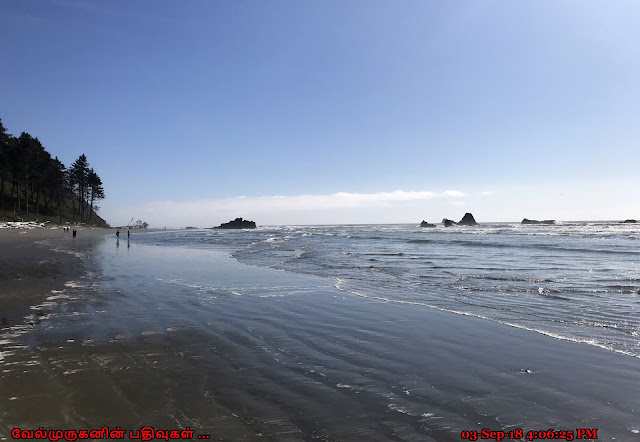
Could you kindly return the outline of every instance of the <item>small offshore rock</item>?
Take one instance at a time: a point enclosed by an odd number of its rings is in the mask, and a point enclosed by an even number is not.
[[[478,225],[473,216],[471,213],[466,213],[460,222],[458,222],[458,225],[470,226],[474,226]]]
[[[536,220],[529,220],[531,219],[524,218],[521,223],[522,224],[538,224],[553,225],[557,222],[554,220],[541,220],[543,221]]]
[[[218,229],[256,229],[257,227],[255,221],[243,220],[241,217],[227,223],[224,223],[217,227],[214,228]]]

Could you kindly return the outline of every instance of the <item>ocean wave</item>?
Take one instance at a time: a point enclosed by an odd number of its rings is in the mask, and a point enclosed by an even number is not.
[[[293,229],[271,229],[268,237],[246,234],[239,243],[229,240],[228,245],[237,247],[232,257],[247,264],[348,282],[338,284],[362,295],[386,302],[407,302],[471,316],[529,326],[534,318],[541,330],[571,338],[610,342],[614,348],[632,348],[614,328],[590,326],[586,322],[605,324],[628,322],[628,336],[638,341],[640,324],[632,318],[640,316],[640,306],[635,302],[640,292],[637,275],[640,271],[636,258],[640,253],[631,238],[640,237],[640,229],[630,230],[611,223],[566,223],[554,226],[523,226],[513,223],[486,225],[475,228],[434,229],[427,232],[415,226],[315,226]],[[264,240],[287,236],[287,241]]]
[[[580,337],[567,334],[562,334],[556,331],[544,329],[493,317],[469,311],[465,311],[451,308],[447,308],[424,302],[394,299],[387,297],[367,294],[344,286],[348,281],[337,279],[335,286],[338,290],[344,291],[360,297],[391,303],[420,306],[462,316],[468,316],[499,323],[508,326],[533,332],[557,339],[589,345],[633,357],[640,358],[640,348],[636,350],[631,350],[615,346],[608,342],[603,342],[595,338]],[[593,327],[606,328],[606,324],[592,323],[593,324],[583,323],[575,325],[589,325]]]

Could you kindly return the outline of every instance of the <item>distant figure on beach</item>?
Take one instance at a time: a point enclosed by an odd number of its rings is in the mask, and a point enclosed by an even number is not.
[[[73,238],[75,238],[77,234],[76,229],[73,229],[72,236],[73,234]]]
[[[120,234],[119,230],[117,230],[116,235],[119,240],[119,236]]]
[[[130,232],[128,229],[127,234],[128,240],[130,237]]]

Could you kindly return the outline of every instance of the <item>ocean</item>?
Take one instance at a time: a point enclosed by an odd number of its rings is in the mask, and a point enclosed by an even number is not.
[[[561,339],[584,343],[640,358],[640,226],[613,222],[574,222],[550,226],[513,223],[484,224],[479,227],[422,228],[408,225],[295,226],[264,228],[254,231],[200,230],[156,234],[143,237],[144,243],[158,246],[224,250],[240,262],[256,266],[321,277],[343,292],[388,302],[410,304],[418,308],[431,308],[492,321]]]
[[[113,426],[130,429],[146,426],[178,430],[188,427],[215,440],[471,440],[475,430],[505,431],[514,440],[532,440],[537,431],[554,429],[577,437],[579,430],[597,431],[599,440],[640,440],[640,226],[610,222],[574,222],[555,225],[483,224],[477,227],[424,228],[408,225],[275,226],[248,230],[190,230],[132,233],[131,238],[100,237],[92,247],[79,247],[67,240],[47,244],[82,257],[87,271],[35,309],[28,325],[4,330],[3,343],[12,347],[2,361],[17,381],[48,378],[44,394],[62,410],[53,415],[43,408],[36,419],[19,411],[5,413],[4,422],[20,423],[24,428],[65,424],[71,428]],[[15,387],[13,404],[30,398]]]

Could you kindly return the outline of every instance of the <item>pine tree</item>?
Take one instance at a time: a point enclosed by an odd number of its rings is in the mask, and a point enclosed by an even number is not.
[[[102,182],[99,176],[95,172],[93,168],[90,168],[87,181],[90,193],[90,206],[89,217],[88,222],[90,222],[94,211],[94,202],[105,198],[104,190],[102,186]]]
[[[78,208],[78,213],[80,222],[84,222],[85,216],[86,201],[87,183],[89,171],[89,165],[85,154],[81,154],[78,158],[71,166],[70,170],[72,178],[72,187],[77,193],[79,207]]]

